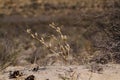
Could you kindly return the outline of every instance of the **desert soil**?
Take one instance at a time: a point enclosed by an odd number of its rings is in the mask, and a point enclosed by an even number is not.
[[[23,76],[16,80],[24,80],[27,76],[32,75],[33,75],[35,76],[35,80],[120,80],[120,65],[114,64],[110,64],[108,65],[104,65],[103,67],[103,71],[99,73],[100,72],[91,72],[89,68],[87,67],[89,66],[82,66],[84,65],[78,66],[73,65],[69,66],[47,66],[44,68],[45,67],[40,67],[38,71],[36,72],[34,72],[30,69],[32,69],[32,66],[23,67],[19,66],[13,67],[12,66],[7,68],[2,72],[1,72],[0,76],[0,80],[15,80],[13,79],[9,79],[9,71],[11,71],[20,70],[23,74],[25,76]]]

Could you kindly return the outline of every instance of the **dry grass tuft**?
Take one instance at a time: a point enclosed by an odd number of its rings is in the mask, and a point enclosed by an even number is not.
[[[48,40],[44,40],[47,38],[45,37],[40,37],[39,39],[39,36],[37,32],[33,33],[31,29],[27,29],[26,32],[34,39],[40,42],[40,44],[42,44],[46,49],[47,50],[48,50],[50,54],[55,55],[58,59],[62,59],[65,63],[68,63],[69,59],[70,55],[71,56],[70,52],[71,50],[70,46],[67,41],[67,36],[63,34],[60,27],[59,27],[54,23],[50,24],[49,23],[50,28],[57,33],[56,34],[56,35],[53,34],[46,37],[50,39]],[[36,57],[34,60],[35,64],[36,62]]]
[[[80,78],[80,74],[79,74],[74,71],[72,72],[65,72],[65,74],[63,75],[59,74],[59,78],[63,80],[79,80]]]

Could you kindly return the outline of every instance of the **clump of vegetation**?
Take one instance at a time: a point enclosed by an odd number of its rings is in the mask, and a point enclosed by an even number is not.
[[[33,33],[31,29],[27,29],[27,33],[30,34],[33,39],[35,39],[41,43],[39,44],[42,44],[46,49],[46,50],[50,51],[48,53],[53,55],[50,57],[55,56],[58,58],[56,59],[61,59],[62,61],[66,63],[67,62],[68,62],[70,57],[72,57],[71,52],[70,54],[71,49],[69,43],[67,41],[67,36],[63,34],[60,28],[61,27],[59,27],[55,24],[53,23],[49,25],[53,30],[54,31],[56,32],[56,35],[52,34],[52,35],[41,37],[39,39],[39,37],[38,33]],[[35,55],[34,60],[35,64],[36,63],[36,59],[37,55]],[[48,39],[48,40],[45,39],[49,38]],[[47,55],[46,56],[47,58]]]

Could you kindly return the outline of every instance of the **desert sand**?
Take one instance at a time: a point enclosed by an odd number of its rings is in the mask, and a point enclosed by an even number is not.
[[[107,64],[109,65],[104,65],[103,67],[103,71],[101,73],[95,72],[91,72],[87,65],[82,66],[84,65],[76,66],[77,65],[66,66],[53,66],[39,67],[39,70],[36,72],[32,71],[32,66],[21,67],[21,66],[12,67],[12,66],[7,68],[2,72],[0,74],[0,80],[24,80],[27,76],[32,75],[36,76],[35,77],[35,80],[120,80],[120,65],[116,64]],[[23,73],[23,76],[22,76],[17,79],[9,79],[9,71],[16,71],[14,70],[18,70]]]

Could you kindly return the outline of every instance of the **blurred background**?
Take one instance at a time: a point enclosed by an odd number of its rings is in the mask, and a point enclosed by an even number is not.
[[[49,61],[46,57],[49,53],[42,44],[31,38],[25,31],[26,29],[30,29],[34,32],[36,32],[41,36],[45,36],[49,35],[56,34],[49,26],[49,24],[53,22],[57,24],[61,29],[63,34],[68,36],[68,42],[71,48],[71,54],[73,55],[74,59],[72,64],[85,64],[91,62],[95,62],[104,64],[109,63],[120,63],[120,0],[0,0],[0,64],[1,66],[6,65],[23,65],[32,64],[34,60],[35,56],[37,56],[37,63],[41,65],[46,64],[50,64],[51,65],[50,61],[56,61],[55,57],[50,58],[50,60]],[[46,39],[46,42],[48,42],[52,39]],[[47,63],[46,62],[47,59]]]

